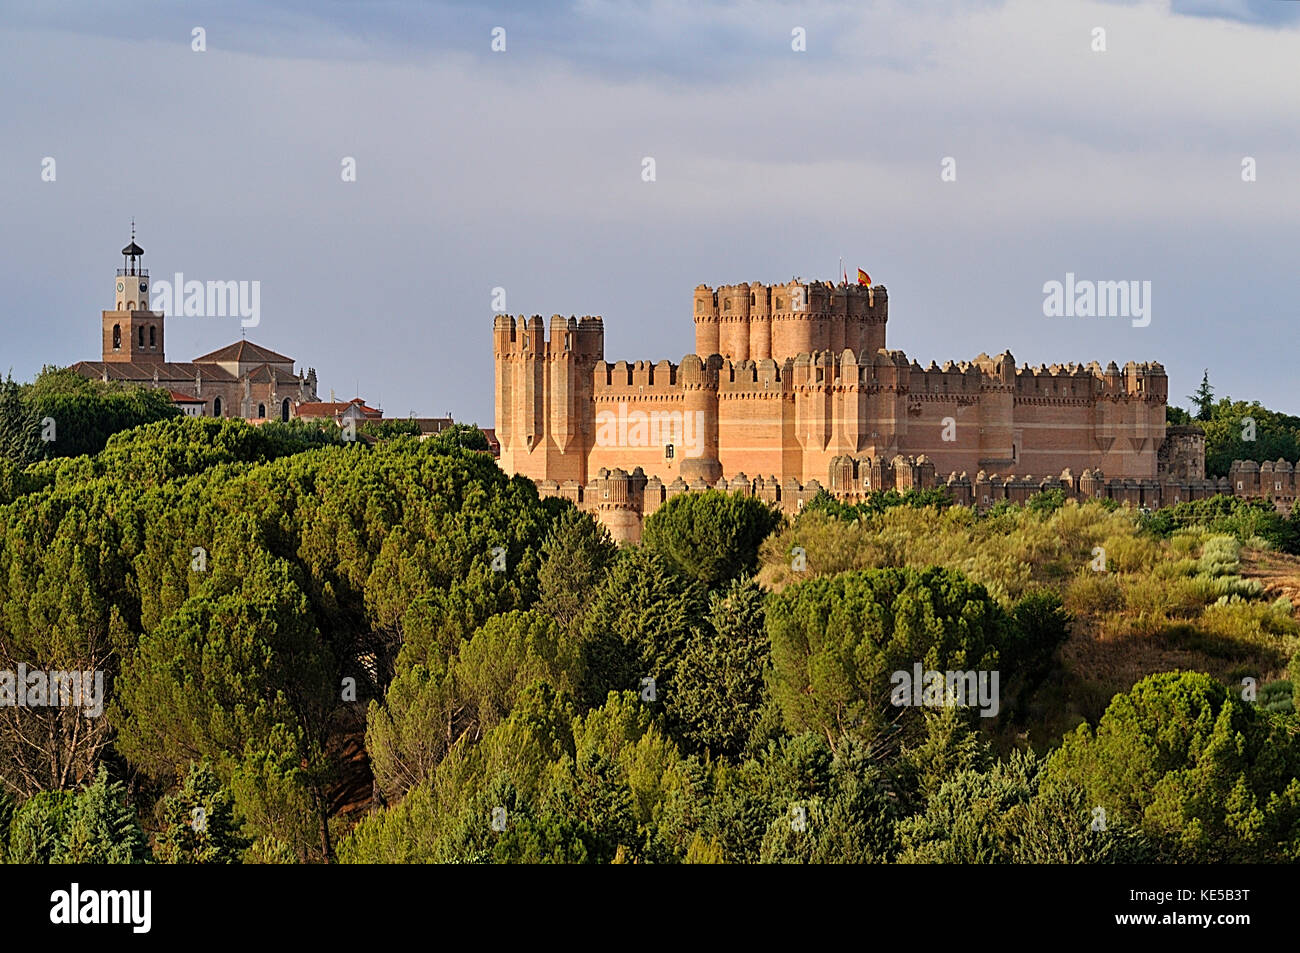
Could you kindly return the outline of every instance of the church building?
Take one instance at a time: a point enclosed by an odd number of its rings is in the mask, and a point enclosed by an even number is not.
[[[295,371],[294,359],[243,339],[187,362],[168,362],[165,353],[165,314],[149,310],[149,272],[142,264],[144,250],[136,244],[133,234],[131,243],[122,249],[123,267],[116,270],[114,309],[101,312],[102,359],[75,363],[71,368],[87,378],[140,384],[169,391],[173,400],[187,415],[288,421],[296,416],[297,405],[317,402],[317,380],[314,368]]]

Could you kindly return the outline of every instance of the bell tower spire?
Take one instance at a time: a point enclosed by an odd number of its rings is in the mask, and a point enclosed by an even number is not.
[[[164,314],[149,311],[149,274],[143,263],[144,250],[135,242],[135,222],[131,219],[131,242],[122,249],[123,267],[117,270],[115,278],[115,310],[103,312],[103,361],[152,364],[165,362],[163,334]]]

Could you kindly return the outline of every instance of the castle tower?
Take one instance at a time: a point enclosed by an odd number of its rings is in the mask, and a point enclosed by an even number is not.
[[[871,354],[885,347],[889,300],[884,285],[871,288],[797,279],[785,284],[745,283],[719,286],[716,291],[706,284],[697,285],[694,293],[695,353],[703,358],[715,352],[735,362],[772,359],[780,363],[801,353],[830,350],[837,354],[848,348],[856,355]]]
[[[114,310],[102,312],[102,361],[147,364],[164,363],[164,314],[149,310],[149,274],[142,264],[144,250],[134,242],[134,224],[131,243],[121,250],[124,257],[123,267],[117,270],[114,282]]]
[[[595,432],[593,370],[603,359],[603,323],[599,317],[552,317],[548,333],[541,316],[529,318],[496,315],[493,328],[496,396],[495,432],[501,446],[502,468],[538,480],[586,482],[588,458]]]
[[[807,286],[803,282],[793,281],[784,285],[773,285],[771,292],[773,297],[772,314],[772,344],[771,356],[779,362],[803,353],[810,353],[815,349],[810,319],[809,295]]]
[[[991,470],[1010,470],[1020,462],[1020,450],[1015,431],[1015,402],[1016,368],[1014,357],[1007,351],[992,358],[982,352],[973,363],[982,371],[978,411],[979,433],[979,466]]]
[[[711,486],[723,475],[719,455],[718,400],[719,374],[723,359],[716,354],[702,359],[690,354],[683,361],[680,368],[684,400],[684,409],[693,426],[699,427],[700,451],[699,455],[683,459],[679,472],[681,477],[689,483],[700,479]]]
[[[694,294],[694,319],[696,328],[695,341],[695,353],[705,358],[714,353],[720,353],[719,322],[719,310],[718,297],[708,285],[701,284],[696,287]]]
[[[750,325],[751,291],[747,282],[734,286],[723,286],[718,289],[720,312],[719,353],[735,362],[744,361],[750,359]]]

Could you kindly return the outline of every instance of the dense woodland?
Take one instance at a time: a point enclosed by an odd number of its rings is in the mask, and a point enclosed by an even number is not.
[[[178,417],[148,393],[80,384],[55,371],[33,385],[4,384],[0,403],[0,668],[102,669],[109,701],[99,719],[68,708],[0,708],[0,850],[8,862],[294,863],[299,862],[973,862],[1286,861],[1300,858],[1300,733],[1288,676],[1300,676],[1300,626],[1293,604],[1259,579],[1258,566],[1299,579],[1300,521],[1225,497],[1148,514],[1048,495],[979,515],[936,494],[882,494],[853,507],[820,497],[791,520],[751,498],[714,492],[677,496],[646,522],[643,544],[618,548],[589,516],[500,471],[473,428],[456,428],[422,442],[407,434],[345,443],[330,429]],[[961,706],[901,707],[890,703],[890,675],[919,663],[932,670],[998,670],[1001,704],[995,719]],[[56,420],[58,439],[41,440],[42,419]]]

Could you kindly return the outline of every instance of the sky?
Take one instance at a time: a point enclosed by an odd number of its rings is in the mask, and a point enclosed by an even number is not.
[[[834,278],[861,266],[890,291],[889,344],[925,364],[1011,350],[1018,363],[1161,361],[1170,375],[1170,401],[1185,406],[1206,368],[1216,393],[1300,414],[1295,253],[1300,196],[1300,3],[1273,0],[868,2],[471,2],[231,0],[219,4],[83,0],[56,4],[0,3],[0,283],[6,288],[0,370],[29,381],[44,366],[99,359],[100,322],[133,220],[154,282],[182,271],[188,280],[260,282],[260,324],[242,329],[239,317],[168,317],[167,358],[182,362],[245,336],[317,370],[321,398],[361,396],[391,416],[446,414],[488,427],[493,420],[492,307],[498,287],[511,314],[603,315],[607,360],[677,360],[693,350],[692,291],[696,285]],[[1150,322],[1140,327],[1126,317],[1046,316],[1044,284],[1080,280],[1150,282]]]

